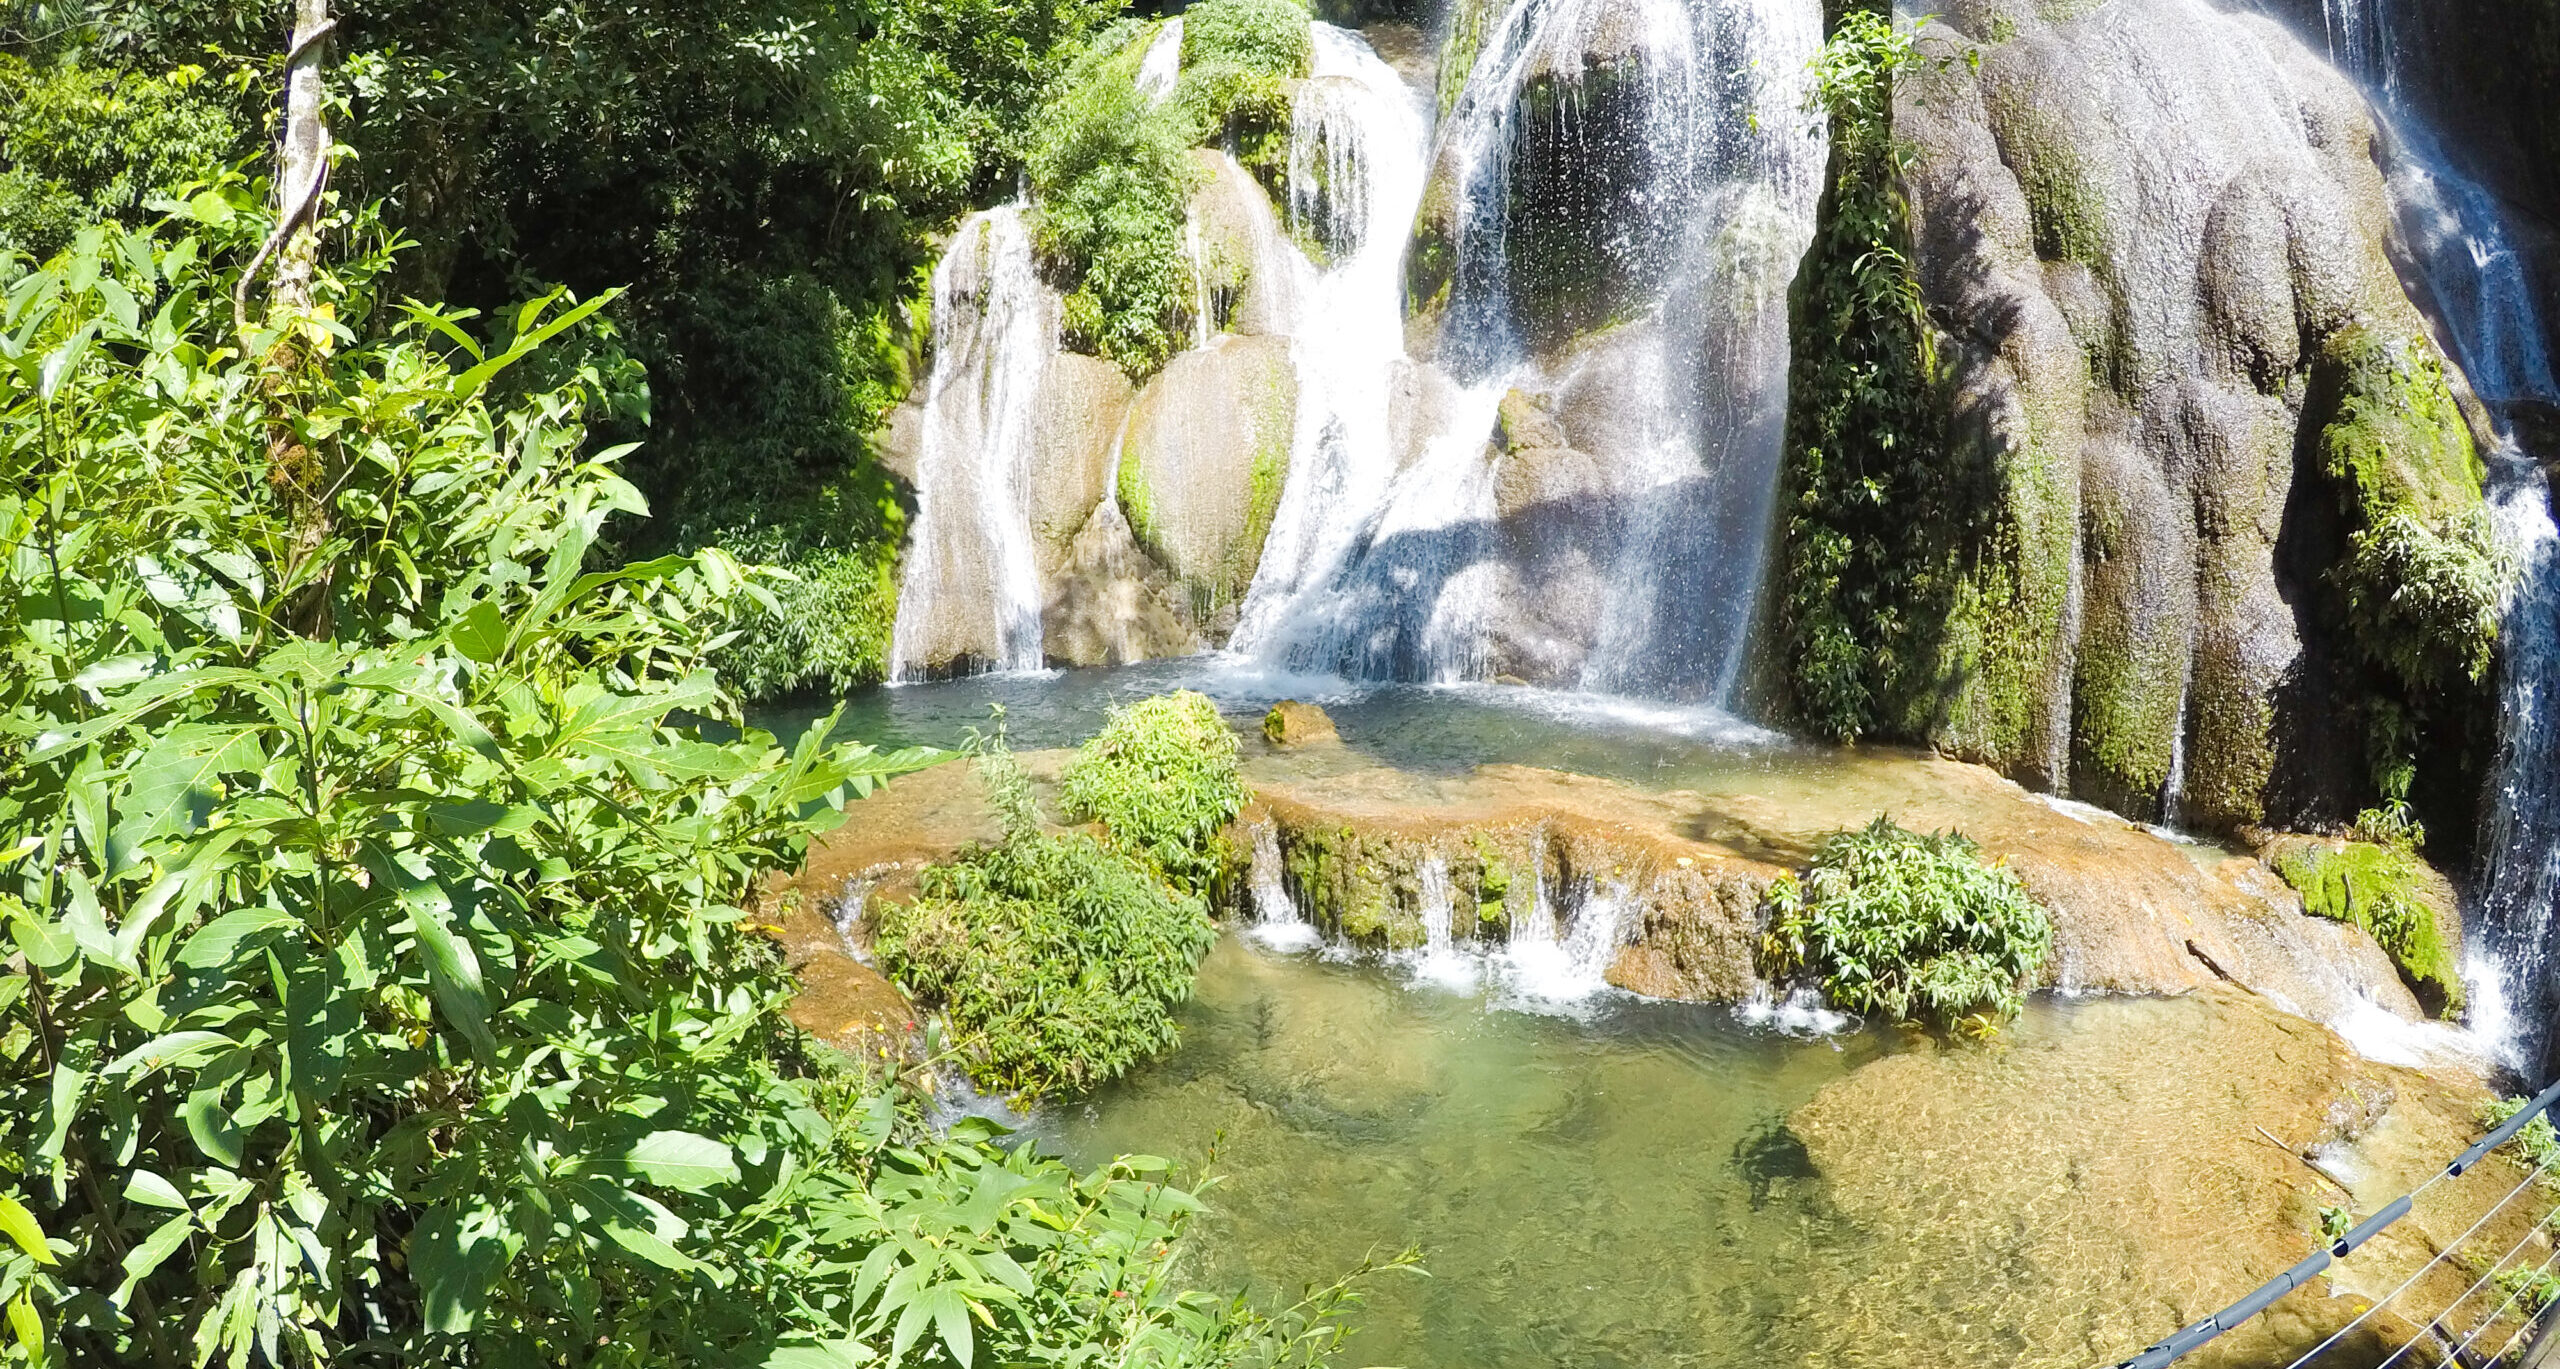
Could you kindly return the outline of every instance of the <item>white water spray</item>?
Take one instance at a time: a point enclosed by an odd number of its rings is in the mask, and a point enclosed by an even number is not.
[[[1039,279],[1021,209],[1009,206],[974,215],[963,222],[933,276],[934,363],[927,389],[922,448],[917,468],[918,516],[903,580],[891,648],[890,677],[914,681],[938,672],[975,669],[1030,670],[1043,666],[1041,591],[1027,505],[1039,389],[1060,326],[1058,303]]]

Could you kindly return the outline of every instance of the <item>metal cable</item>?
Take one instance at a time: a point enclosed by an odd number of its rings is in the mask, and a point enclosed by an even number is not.
[[[2461,1354],[2470,1347],[2480,1334],[2494,1324],[2533,1284],[2529,1280],[2521,1284],[2495,1309],[2440,1361],[2435,1369],[2450,1369],[2458,1364]],[[2555,1260],[2560,1260],[2560,1245],[2555,1245],[2554,1250],[2535,1271],[2537,1277],[2549,1270]],[[2534,1229],[2542,1230],[2551,1222],[2551,1216],[2547,1215]],[[2539,1315],[2538,1311],[2525,1317],[2524,1326],[2529,1328],[2535,1316]],[[2505,1349],[2503,1345],[2498,1353],[2503,1356]],[[2551,1215],[2560,1215],[2559,1210]]]
[[[2550,1167],[2550,1161],[2541,1164],[2494,1207],[2401,1284],[2315,1348],[2291,1363],[2286,1369],[2301,1369],[2319,1357],[2406,1291],[2484,1226],[2527,1188],[2539,1180]],[[2423,1193],[2437,1181],[2432,1179],[2412,1194],[2412,1199]]]
[[[2549,1222],[2551,1214],[2547,1214],[2531,1224],[2524,1235],[2482,1273],[2476,1281],[2420,1329],[2421,1335],[2429,1331],[2441,1331],[2449,1337],[2450,1329],[2444,1322],[2475,1293],[2491,1283],[2506,1266]],[[2414,1336],[2376,1368],[2386,1369],[2418,1346],[2418,1339]]]
[[[2502,1359],[2514,1347],[2516,1342],[2532,1330],[2543,1313],[2548,1311],[2551,1304],[2546,1303],[2544,1307],[2524,1316],[2519,1326],[2489,1359],[2488,1363],[2493,1364]],[[2547,1274],[2555,1261],[2560,1261],[2560,1243],[2555,1243],[2554,1253],[2544,1261],[2537,1274]]]

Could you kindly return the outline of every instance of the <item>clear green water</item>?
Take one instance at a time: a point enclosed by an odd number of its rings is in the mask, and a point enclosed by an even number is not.
[[[1377,1279],[1343,1364],[1442,1369],[1759,1365],[1818,1317],[1801,1260],[1857,1239],[1822,1222],[1802,1154],[1780,1129],[1784,1115],[1887,1045],[1880,1033],[1802,1040],[1744,1022],[1729,1010],[1607,997],[1562,1016],[1507,1009],[1483,996],[1412,988],[1394,968],[1282,956],[1230,939],[1205,964],[1181,1049],[1149,1069],[1037,1123],[1042,1139],[1084,1163],[1135,1151],[1198,1164],[1215,1149],[1218,1175],[1198,1279],[1280,1298],[1407,1246],[1420,1247],[1429,1276]]]

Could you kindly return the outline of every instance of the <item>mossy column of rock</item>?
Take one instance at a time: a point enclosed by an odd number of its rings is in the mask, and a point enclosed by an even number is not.
[[[2083,7],[1958,0],[1920,33],[1918,59],[1897,80],[1892,114],[1912,210],[1912,263],[1937,339],[1943,441],[1895,453],[1879,487],[1927,486],[1901,466],[1922,465],[1953,513],[1912,516],[1957,533],[1950,551],[1912,558],[1920,573],[1890,576],[1849,550],[1809,557],[1791,540],[1793,603],[1847,609],[1826,639],[1819,614],[1798,617],[1795,672],[1801,711],[1854,720],[1863,705],[1878,728],[2141,817],[2210,828],[2342,820],[2391,788],[2363,754],[2375,718],[2469,716],[2458,690],[2390,668],[2388,644],[2422,640],[2465,662],[2480,646],[2471,522],[2481,508],[2477,474],[2435,350],[2388,262],[2392,225],[2369,111],[2355,88],[2272,21],[2188,0]],[[1799,453],[1876,392],[1834,384],[1829,409],[1798,407]],[[2326,454],[2345,442],[2375,459],[2344,463]],[[2355,480],[2357,465],[2381,472],[2379,495]],[[1901,516],[1915,507],[1900,494],[1880,501]]]
[[[2364,929],[2380,945],[2425,1009],[2439,1017],[2458,1017],[2466,1000],[2459,953],[2462,935],[2458,898],[2452,886],[2411,850],[2366,842],[2289,838],[2276,842],[2267,853],[2269,865],[2302,896],[2307,912]]]

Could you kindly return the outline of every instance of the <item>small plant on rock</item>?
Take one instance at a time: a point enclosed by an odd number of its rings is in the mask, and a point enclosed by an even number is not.
[[[1773,917],[1763,948],[1771,977],[1815,974],[1830,1002],[1845,1010],[1985,1035],[2022,1011],[2025,988],[2053,953],[2053,927],[2048,913],[2031,899],[2017,875],[2002,864],[1982,862],[1977,845],[1960,833],[1917,835],[1880,816],[1865,829],[1837,832],[1825,842],[1805,877],[1782,876],[1768,894]]]

